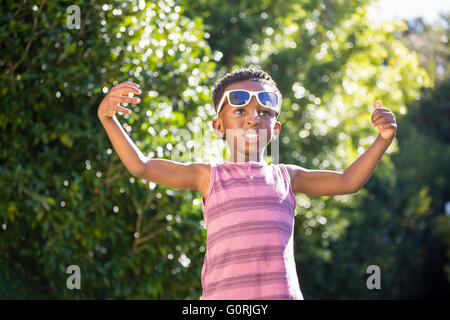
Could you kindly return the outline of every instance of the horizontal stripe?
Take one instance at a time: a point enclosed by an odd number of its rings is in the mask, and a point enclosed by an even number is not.
[[[242,178],[238,178],[234,177],[224,180],[217,181],[215,187],[218,193],[224,190],[228,190],[239,187],[249,187],[249,181],[251,185],[260,186],[266,186],[269,188],[273,188],[274,183],[268,183],[266,177],[260,177],[252,175]]]
[[[273,295],[269,296],[253,297],[248,298],[248,300],[295,300],[294,297],[293,297],[289,295]]]
[[[284,201],[278,197],[268,196],[260,196],[258,197],[250,197],[238,198],[220,203],[210,208],[208,212],[208,222],[210,223],[217,218],[221,217],[228,214],[239,211],[242,212],[246,212],[250,210],[261,210],[263,209],[273,211],[277,211],[285,213],[289,216],[294,217],[295,215],[295,208],[290,201]]]
[[[285,247],[281,246],[261,246],[263,247],[258,247],[231,251],[224,254],[222,254],[207,262],[209,272],[212,272],[218,269],[228,266],[232,264],[241,264],[250,262],[261,261],[265,262],[275,260],[282,260]]]
[[[204,291],[204,295],[210,295],[214,293],[214,292],[245,287],[257,286],[258,287],[279,282],[285,284],[286,280],[285,273],[277,272],[270,273],[262,273],[248,274],[240,276],[235,277],[231,277],[215,282],[209,284],[205,286]]]
[[[221,229],[208,237],[207,238],[207,246],[213,246],[217,242],[225,239],[251,234],[281,233],[287,238],[291,237],[292,229],[292,224],[283,223],[281,221],[263,220],[261,221],[248,221],[240,223],[235,224]]]
[[[214,182],[214,187],[215,193],[219,194],[223,194],[223,192],[233,192],[233,190],[239,188],[248,190],[251,186],[252,189],[261,189],[261,191],[266,190],[269,192],[272,192],[278,188],[279,189],[281,185],[284,190],[283,194],[287,194],[289,190],[289,185],[281,180],[273,180],[270,184],[265,177],[259,177],[255,176],[252,178],[248,177],[244,178],[230,178],[226,180],[221,180]],[[282,182],[282,183],[277,184],[277,182]]]

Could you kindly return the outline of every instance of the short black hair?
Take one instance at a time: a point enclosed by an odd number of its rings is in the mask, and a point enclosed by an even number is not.
[[[251,80],[264,82],[270,85],[274,88],[276,92],[280,92],[275,82],[270,75],[260,68],[240,68],[242,69],[235,70],[227,74],[217,82],[212,91],[212,97],[214,104],[216,110],[226,88],[230,85],[234,83],[243,81],[247,80]]]

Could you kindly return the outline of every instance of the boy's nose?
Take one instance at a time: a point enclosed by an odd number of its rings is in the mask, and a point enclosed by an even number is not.
[[[257,107],[258,109],[259,104],[255,96],[254,95],[248,105],[248,110],[249,108],[248,115],[253,118],[259,117],[258,111]]]
[[[257,123],[261,121],[261,119],[256,108],[252,109],[248,112],[247,120],[247,123]]]

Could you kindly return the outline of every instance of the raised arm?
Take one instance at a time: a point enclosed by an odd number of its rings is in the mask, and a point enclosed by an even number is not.
[[[124,82],[112,88],[108,94],[101,103],[98,110],[98,117],[106,131],[113,146],[122,162],[130,173],[136,177],[148,180],[158,184],[180,189],[189,189],[198,190],[205,194],[209,181],[209,176],[210,168],[208,164],[200,163],[183,163],[162,159],[148,159],[138,148],[133,142],[124,130],[115,115],[116,111],[127,113],[131,113],[131,110],[120,106],[120,103],[139,103],[141,99],[133,97],[127,97],[128,93],[140,94],[139,85],[132,82]]]
[[[345,194],[354,193],[360,190],[365,185],[375,169],[385,151],[388,147],[390,143],[379,136],[371,146],[354,162],[343,172],[339,172],[328,170],[309,170],[296,165],[286,165],[290,172],[291,178],[291,184],[294,192],[302,193],[314,196],[323,196]]]
[[[376,109],[372,115],[372,121],[373,125],[378,127],[379,135],[371,146],[355,161],[343,172],[330,171],[324,170],[308,170],[296,165],[286,165],[289,171],[291,178],[291,184],[294,192],[302,193],[315,196],[324,196],[354,193],[358,191],[365,185],[375,169],[384,153],[393,140],[397,129],[397,125],[393,113],[388,109],[382,108],[381,101],[376,101]]]
[[[125,113],[131,113],[131,110],[120,106],[120,103],[139,103],[141,99],[133,97],[128,97],[128,93],[140,94],[139,85],[132,82],[124,82],[112,88],[100,104],[98,110],[98,117],[104,128],[113,146],[122,162],[131,174],[135,175],[140,172],[146,158],[129,137],[122,127],[115,115],[115,111],[119,111]]]
[[[309,170],[293,164],[288,164],[286,165],[291,177],[291,184],[292,188],[295,193],[301,193],[313,196],[321,196],[345,194],[353,193],[357,191],[355,187],[351,183],[344,173],[340,172],[325,170]]]
[[[188,189],[201,191],[205,196],[209,182],[209,178],[210,168],[209,164],[203,163],[182,163],[170,160],[162,159],[150,159],[145,162],[141,169],[136,175],[137,177],[151,181],[155,183],[178,189]]]

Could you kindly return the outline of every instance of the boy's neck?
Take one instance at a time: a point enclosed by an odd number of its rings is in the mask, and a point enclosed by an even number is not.
[[[242,155],[237,156],[239,155],[233,154],[235,155],[232,155],[230,160],[228,160],[228,162],[239,163],[262,163],[260,164],[266,163],[266,162],[260,154],[249,156],[250,155],[245,155],[245,157]]]

